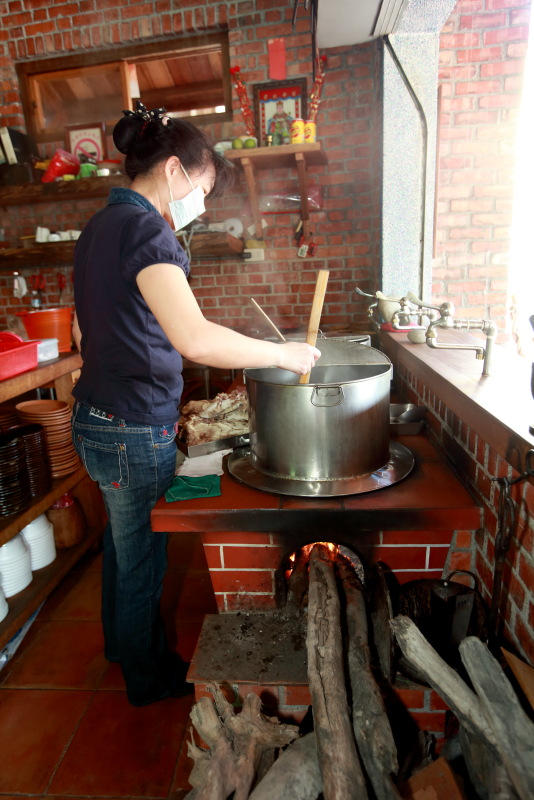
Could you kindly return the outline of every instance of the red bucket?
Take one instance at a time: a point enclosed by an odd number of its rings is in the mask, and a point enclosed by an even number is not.
[[[58,352],[70,352],[72,347],[72,338],[71,334],[72,320],[72,309],[69,307],[61,307],[59,308],[43,309],[21,313],[18,314],[22,321],[26,330],[29,339],[35,339],[58,338]]]

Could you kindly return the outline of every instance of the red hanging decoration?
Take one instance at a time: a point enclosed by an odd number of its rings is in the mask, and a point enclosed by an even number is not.
[[[327,57],[323,55],[320,58],[318,62],[318,72],[310,95],[308,119],[313,122],[315,122],[321,98],[322,87],[325,79],[325,68],[327,64]]]
[[[234,86],[238,95],[241,105],[241,109],[247,133],[250,137],[255,135],[255,124],[253,110],[251,109],[246,88],[243,83],[240,76],[240,66],[230,67],[230,74],[232,75]]]

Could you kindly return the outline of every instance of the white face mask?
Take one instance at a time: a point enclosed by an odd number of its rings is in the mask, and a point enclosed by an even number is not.
[[[205,212],[204,196],[204,192],[201,186],[194,187],[186,171],[180,163],[180,165],[193,190],[179,200],[173,200],[170,182],[168,182],[170,197],[169,208],[176,231],[182,230],[189,223]]]

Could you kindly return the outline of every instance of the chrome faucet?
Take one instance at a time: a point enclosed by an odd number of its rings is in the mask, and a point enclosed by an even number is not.
[[[409,302],[422,309],[437,311],[439,316],[431,320],[426,330],[426,344],[433,349],[446,349],[469,350],[475,351],[476,360],[484,360],[482,374],[486,376],[490,374],[490,364],[495,338],[498,328],[491,320],[470,320],[454,319],[455,309],[453,303],[445,302],[438,306],[429,305],[416,297],[413,293],[409,292],[405,297]],[[481,330],[486,336],[486,346],[454,343],[440,345],[437,341],[437,328],[446,328],[460,330]]]

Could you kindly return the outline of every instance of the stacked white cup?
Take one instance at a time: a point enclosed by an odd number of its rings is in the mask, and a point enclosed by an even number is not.
[[[7,616],[9,609],[8,605],[4,596],[3,590],[0,585],[0,622]]]
[[[26,588],[32,581],[31,559],[29,549],[19,533],[16,536],[4,544],[0,548],[0,578],[1,586],[5,598],[11,597]]]
[[[32,572],[49,565],[56,559],[56,550],[52,525],[44,513],[42,514],[22,529],[21,534],[30,551],[31,566]]]

